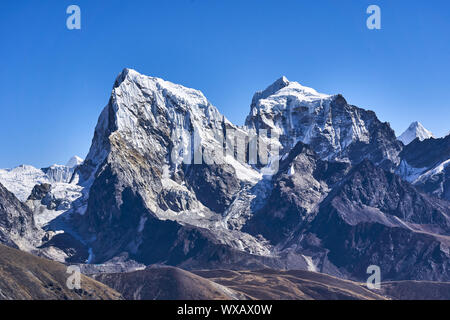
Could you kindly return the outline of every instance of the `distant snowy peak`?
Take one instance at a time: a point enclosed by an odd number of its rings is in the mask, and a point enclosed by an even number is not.
[[[49,182],[47,175],[41,170],[29,165],[21,165],[17,167],[12,169],[0,169],[0,183],[7,189],[15,195],[19,200],[23,202],[27,199],[31,192],[31,191],[36,184],[47,183]]]
[[[407,145],[417,138],[421,141],[434,137],[432,133],[424,127],[421,123],[416,121],[411,124],[405,132],[401,134],[398,138],[398,140],[402,141],[404,145]]]
[[[75,155],[67,162],[66,167],[73,168],[82,164],[84,160],[81,158]]]
[[[35,185],[40,184],[47,183],[53,186],[60,184],[64,185],[69,183],[73,174],[75,166],[71,167],[56,164],[49,167],[40,169],[29,165],[23,165],[10,169],[0,169],[0,182],[7,190],[11,192],[22,202],[26,201]],[[73,160],[71,159],[69,163]]]

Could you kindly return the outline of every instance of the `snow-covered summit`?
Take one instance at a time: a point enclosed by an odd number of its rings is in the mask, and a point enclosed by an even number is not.
[[[168,178],[176,175],[186,157],[192,158],[190,144],[195,133],[196,142],[208,150],[220,150],[223,146],[223,142],[215,135],[222,133],[225,127],[234,129],[239,133],[244,131],[232,124],[208,101],[201,91],[182,86],[156,77],[147,76],[130,69],[124,69],[116,79],[109,102],[100,115],[91,147],[85,162],[85,167],[89,169],[75,173],[74,180],[87,185],[96,169],[106,161],[111,162],[119,162],[129,170],[123,170],[123,180],[132,181],[138,178],[144,180],[138,184],[149,187],[142,188],[143,197],[149,206],[154,206],[154,199],[168,183],[161,184],[160,177],[156,177],[154,171],[147,163],[151,159],[153,165],[159,164],[161,168],[166,168]],[[250,167],[232,159],[224,158],[218,153],[212,152],[212,158],[216,157],[217,163],[224,161],[240,173],[239,178],[246,181],[255,182],[260,179],[260,174]],[[139,158],[129,158],[139,154]]]
[[[412,123],[411,124],[406,131],[401,134],[398,138],[398,140],[402,141],[404,145],[407,145],[417,138],[421,141],[434,137],[432,133],[428,130],[419,122],[416,121]]]
[[[133,148],[141,153],[154,152],[164,153],[165,148],[158,149],[160,142],[152,140],[157,131],[168,130],[163,134],[169,134],[170,138],[180,134],[180,140],[175,142],[174,148],[181,148],[181,144],[186,143],[182,138],[183,129],[194,129],[201,133],[207,127],[221,128],[223,122],[232,125],[206,98],[201,91],[185,87],[156,77],[152,77],[141,74],[134,70],[126,68],[119,75],[116,80],[112,91],[110,103],[104,108],[96,126],[94,140],[85,162],[97,165],[103,162],[110,150],[111,146],[110,135],[118,136],[126,142],[128,147]],[[149,137],[150,128],[154,128]]]
[[[66,167],[73,168],[82,164],[84,160],[78,156],[76,155],[75,155],[67,162]]]
[[[312,88],[304,86],[297,82],[289,81],[286,77],[282,77],[265,89],[256,93],[252,101],[250,113],[247,118],[245,124],[247,128],[259,130],[267,129],[278,136],[282,153],[287,152],[299,142],[310,144],[322,159],[335,159],[354,162],[359,162],[362,158],[367,157],[371,159],[376,163],[386,155],[390,162],[397,164],[400,145],[388,124],[381,123],[377,118],[374,112],[349,105],[343,96],[339,94],[332,95],[321,93]],[[375,132],[382,132],[383,136],[389,141],[386,145],[379,144],[376,140],[372,138]],[[373,155],[367,155],[368,151],[372,151]],[[357,153],[355,148],[361,149]],[[370,143],[375,145],[369,147]]]
[[[283,88],[287,87],[290,83],[288,79],[284,76],[282,76],[282,77],[275,81],[272,85],[268,86],[265,90],[261,91],[255,93],[252,100],[252,104],[257,103],[259,100],[264,99],[272,95]]]
[[[52,186],[69,184],[76,166],[83,162],[82,158],[76,157],[71,158],[66,166],[55,164],[46,168],[36,168],[30,165],[22,165],[9,169],[0,169],[0,183],[3,184],[6,189],[14,194],[20,201],[24,202],[26,201],[35,185],[44,183],[53,185]]]
[[[323,100],[332,97],[330,95],[319,93],[314,89],[306,86],[304,86],[297,82],[290,81],[284,76],[277,80],[263,91],[256,92],[252,100],[252,106],[266,109],[269,109],[276,103],[282,102],[287,97],[295,98],[298,102],[311,102]]]

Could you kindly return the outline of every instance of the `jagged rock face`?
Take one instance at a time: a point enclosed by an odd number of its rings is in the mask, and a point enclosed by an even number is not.
[[[347,277],[364,281],[368,276],[366,272],[369,265],[380,266],[381,276],[384,281],[409,279],[439,281],[447,281],[449,277],[449,267],[448,243],[438,237],[424,233],[412,232],[406,229],[390,227],[382,224],[371,222],[366,222],[355,225],[344,223],[338,214],[331,212],[326,221],[328,227],[318,225],[315,231],[319,238],[323,247],[328,251],[327,258],[332,263]]]
[[[212,230],[187,225],[183,226],[174,221],[166,221],[147,219],[141,245],[137,255],[132,256],[141,261],[147,265],[161,263],[180,267],[188,270],[195,270],[207,268],[244,269],[258,269],[266,267],[284,268],[285,264],[275,257],[256,255],[250,254],[242,250],[238,250],[229,244],[225,244],[221,241],[221,237]]]
[[[28,251],[39,242],[39,239],[42,234],[42,230],[39,230],[35,225],[32,212],[27,206],[22,203],[0,183],[0,243],[13,247],[22,249]]]
[[[248,221],[243,230],[255,234],[261,234],[267,239],[276,244],[288,238],[294,229],[302,222],[313,217],[318,205],[328,193],[336,182],[345,175],[350,166],[348,163],[322,161],[318,155],[308,146],[299,141],[280,165],[280,171],[273,179],[274,188],[265,205]]]
[[[37,200],[41,200],[45,198],[51,190],[51,185],[46,183],[42,184],[40,184],[35,186],[32,191],[30,197],[29,195],[28,200],[33,200],[31,201]]]
[[[343,180],[342,185],[333,192],[337,193],[341,192],[341,198],[347,206],[351,205],[362,209],[366,207],[377,208],[383,213],[392,217],[396,217],[406,222],[421,225],[427,225],[434,226],[442,233],[450,233],[450,207],[448,202],[435,199],[419,192],[411,185],[402,181],[400,177],[378,168],[368,161],[365,161],[352,170],[348,177]],[[360,218],[364,219],[363,216],[358,215],[354,217],[349,216],[348,222],[353,224],[361,222]]]
[[[88,249],[85,244],[81,242],[68,233],[65,232],[56,234],[53,232],[47,232],[43,239],[43,244],[38,247],[38,251],[35,252],[37,255],[48,258],[52,260],[60,262],[73,264],[74,263],[85,263],[89,258],[89,254]]]
[[[266,129],[279,134],[282,150],[287,153],[299,141],[310,145],[321,158],[327,160],[342,160],[357,163],[364,159],[369,159],[375,163],[390,170],[399,163],[398,155],[402,147],[401,143],[396,139],[394,132],[387,123],[381,123],[377,118],[374,112],[362,109],[348,104],[344,98],[340,95],[331,96],[319,93],[311,88],[305,87],[295,82],[289,82],[286,78],[282,78],[265,90],[256,94],[252,100],[251,111],[246,120],[246,126],[257,130]]]
[[[191,141],[191,136],[186,136],[186,132],[191,133],[195,131],[200,133],[200,144],[221,145],[211,134],[215,132],[223,132],[223,125],[232,126],[206,99],[200,92],[167,82],[160,79],[143,76],[132,70],[127,69],[117,78],[110,101],[100,117],[96,130],[92,146],[84,165],[80,168],[79,172],[88,171],[81,177],[87,180],[99,167],[99,172],[108,167],[124,187],[129,186],[139,192],[151,210],[159,214],[155,201],[160,193],[165,189],[164,180],[170,180],[171,186],[178,185],[183,188],[179,176],[199,175],[190,165],[183,165],[184,147]],[[232,165],[225,164],[221,167],[228,174],[227,185],[223,184],[218,203],[212,203],[208,206],[220,211],[222,197],[229,198],[231,193],[236,191],[234,185],[239,183]],[[200,189],[194,181],[187,179],[193,187],[193,199]],[[205,176],[202,182],[216,189],[215,181],[211,181]],[[205,164],[199,171],[208,170],[214,172],[216,168]],[[88,167],[93,169],[90,173]]]
[[[404,179],[412,183],[418,188],[423,191],[443,199],[450,200],[450,135],[444,138],[436,139],[432,138],[421,141],[417,139],[412,142],[404,148],[400,155],[401,159],[401,163],[396,172]]]
[[[443,199],[450,201],[450,159],[448,161],[438,166],[431,170],[426,174],[421,177],[413,184],[418,188],[423,191]]]
[[[376,167],[372,163],[365,161],[351,170],[343,182],[333,189],[322,203],[316,216],[312,222],[302,227],[288,245],[301,244],[302,250],[310,250],[317,254],[316,258],[319,262],[324,256],[344,274],[357,279],[367,278],[366,270],[369,265],[377,265],[381,268],[383,280],[404,279],[439,280],[449,279],[450,261],[448,236],[450,232],[450,203],[433,198],[421,193],[408,183],[393,174]]]
[[[213,227],[240,187],[258,178],[258,173],[253,169],[237,161],[226,162],[219,165],[206,163],[190,164],[182,161],[186,152],[192,152],[186,148],[194,134],[198,135],[202,148],[206,145],[215,150],[223,147],[223,143],[215,134],[223,132],[224,128],[239,130],[226,120],[206,99],[200,92],[167,82],[161,79],[143,76],[132,70],[125,69],[117,78],[110,101],[100,116],[90,151],[84,163],[77,168],[73,179],[90,190],[86,213],[78,218],[78,226],[84,233],[94,236],[96,240],[92,243],[95,253],[95,261],[104,261],[123,251],[131,252],[142,261],[156,261],[157,254],[144,253],[151,248],[169,246],[178,239],[177,232],[185,232],[186,236],[196,233],[197,227]],[[169,228],[166,232],[174,237],[166,239],[169,243],[149,237],[155,230]],[[207,242],[212,248],[220,243],[213,234],[191,244],[196,248]],[[193,226],[185,227],[175,222],[161,221],[165,219],[186,222]],[[230,234],[220,241],[230,243],[236,237]],[[237,177],[237,169],[248,174]],[[213,159],[222,156],[218,153],[210,155]],[[182,259],[174,260],[180,263]]]
[[[444,138],[436,139],[432,138],[422,141],[416,140],[404,147],[400,155],[401,159],[406,161],[410,165],[416,168],[432,168],[438,164],[450,159],[450,134]]]
[[[186,181],[190,187],[191,186],[197,197],[205,206],[216,212],[222,213],[231,203],[235,194],[240,190],[241,186],[237,177],[234,168],[230,165],[212,165],[200,164],[186,167],[185,172]]]
[[[449,275],[449,266],[450,203],[433,198],[420,192],[414,187],[397,176],[373,165],[370,161],[366,160],[352,168],[348,163],[324,161],[307,146],[300,143],[280,163],[280,173],[273,178],[274,187],[266,205],[256,212],[242,230],[255,235],[261,234],[277,246],[278,251],[292,257],[293,253],[310,256],[312,266],[319,271],[360,280],[367,279],[366,268],[371,265],[377,265],[381,267],[383,279],[398,279],[445,280]]]
[[[133,192],[130,188],[126,188],[121,195],[121,204],[110,221],[105,221],[102,216],[90,225],[97,225],[96,241],[92,244],[95,254],[94,261],[106,261],[121,252],[131,252],[130,258],[148,265],[162,263],[190,269],[222,267],[231,268],[240,268],[246,266],[250,268],[261,268],[265,266],[282,267],[281,262],[274,258],[253,255],[235,249],[230,245],[224,244],[219,236],[211,230],[189,225],[182,225],[175,221],[158,219],[152,212],[147,209],[140,195]],[[111,207],[117,204],[112,202]]]

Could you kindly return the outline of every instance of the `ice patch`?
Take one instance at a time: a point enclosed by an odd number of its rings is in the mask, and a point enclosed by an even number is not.
[[[317,268],[313,261],[311,257],[303,255],[302,256],[305,260],[306,264],[307,262],[307,267],[308,271],[317,272],[318,272]]]
[[[428,169],[426,168],[415,168],[409,165],[406,161],[407,160],[402,160],[397,170],[397,174],[398,174],[405,180],[411,183],[412,183],[417,180],[420,176],[422,174]]]
[[[293,164],[292,163],[289,169],[288,174],[290,176],[291,176],[295,174],[295,169]]]
[[[434,168],[421,175],[415,182],[416,183],[423,180],[435,175],[442,173],[450,163],[450,159],[447,160],[441,163]]]

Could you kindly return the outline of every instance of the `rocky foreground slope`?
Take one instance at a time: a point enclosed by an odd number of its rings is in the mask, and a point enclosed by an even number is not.
[[[419,281],[382,282],[379,289],[368,290],[364,283],[360,283],[344,280],[320,273],[296,270],[284,271],[268,269],[250,271],[220,270],[199,270],[190,272],[172,267],[153,267],[144,270],[127,273],[113,273],[95,274],[93,277],[120,292],[126,299],[135,300],[201,300],[205,299],[234,300],[374,300],[422,300],[426,299],[435,300],[450,300],[450,283]]]
[[[67,267],[59,263],[35,256],[0,244],[0,300],[101,300],[122,299],[120,294],[103,284],[89,278],[81,274],[81,289],[70,290],[66,284],[68,278]]]
[[[157,267],[145,270],[128,273],[102,274],[94,275],[96,279],[119,291],[125,298],[133,300],[145,299],[149,300],[180,299],[196,300],[207,299],[246,300],[333,300],[337,299],[368,300],[382,300],[386,298],[367,289],[357,283],[338,279],[327,275],[305,271],[279,271],[267,269],[256,271],[234,271],[221,269],[217,270],[199,271],[188,272],[174,267]]]
[[[132,272],[112,273],[97,273],[89,277],[81,275],[80,289],[69,289],[67,282],[68,278],[67,267],[59,263],[35,256],[0,244],[0,300],[116,300],[120,299],[135,300],[258,300],[265,299],[324,300],[345,299],[372,300],[395,299],[450,299],[450,283],[418,281],[403,281],[382,283],[380,290],[369,291],[364,284],[339,279],[328,275],[306,271],[285,271],[265,269],[252,271],[212,270],[187,271],[172,267],[154,267]]]
[[[125,299],[130,300],[230,300],[245,299],[246,297],[242,294],[205,278],[184,270],[173,267],[160,267],[126,273],[109,273],[93,274],[93,278],[113,288],[122,294]]]

